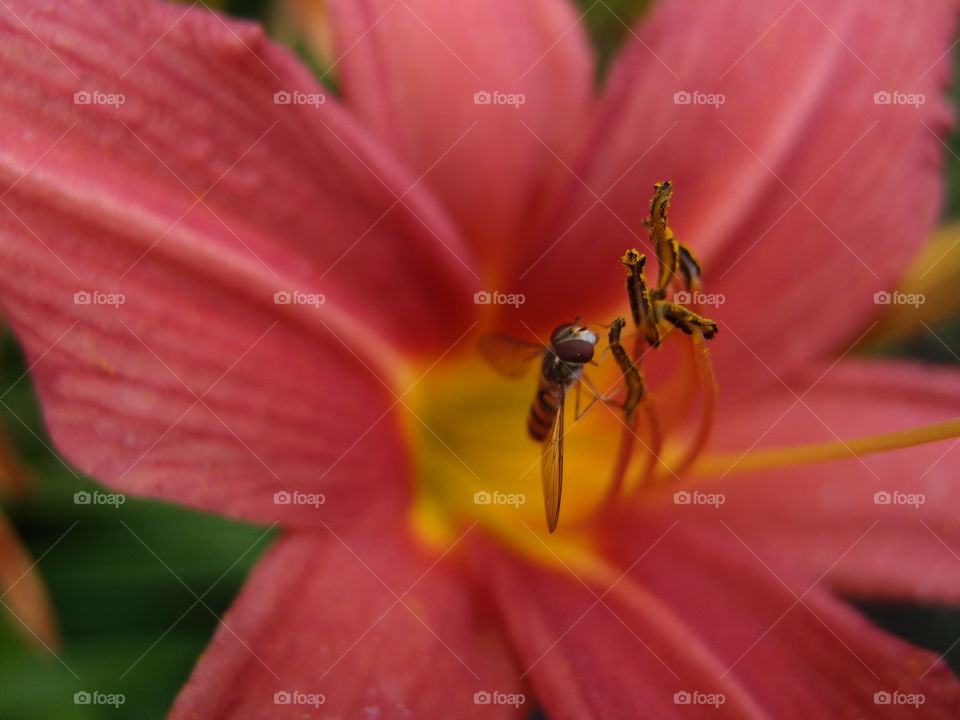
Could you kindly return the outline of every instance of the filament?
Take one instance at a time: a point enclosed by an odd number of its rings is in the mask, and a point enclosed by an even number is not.
[[[703,397],[700,421],[689,446],[675,467],[667,468],[673,476],[679,476],[688,470],[701,453],[712,431],[716,408],[718,389],[710,358],[709,348],[703,335],[698,329],[694,329],[692,335],[691,351]]]
[[[905,430],[838,441],[752,450],[742,453],[711,453],[703,455],[693,466],[693,471],[699,474],[725,475],[734,472],[745,472],[806,464],[810,464],[863,456],[926,444],[960,436],[960,417],[945,421],[911,428]]]

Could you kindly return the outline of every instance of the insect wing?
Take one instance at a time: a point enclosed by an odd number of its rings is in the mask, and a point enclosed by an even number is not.
[[[544,346],[531,343],[527,343],[505,335],[493,334],[482,338],[479,343],[480,353],[497,372],[506,377],[513,378],[523,377],[529,370],[531,361],[538,357],[542,356],[545,350]]]
[[[541,459],[542,487],[548,528],[551,533],[555,530],[559,516],[562,487],[563,465],[563,449],[565,393],[565,389],[560,387],[558,410],[547,438],[543,443]]]

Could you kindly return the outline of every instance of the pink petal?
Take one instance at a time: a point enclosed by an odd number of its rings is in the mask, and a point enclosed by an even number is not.
[[[263,559],[222,624],[170,714],[171,720],[267,718],[306,720],[310,718],[515,718],[514,706],[474,704],[475,692],[518,693],[517,673],[497,631],[449,556],[443,560],[415,546],[393,525],[375,534],[349,534],[342,537],[310,532],[285,536]],[[318,706],[273,703],[277,692],[321,694],[326,701]]]
[[[73,464],[118,488],[264,521],[309,522],[394,511],[406,497],[407,466],[387,384],[397,386],[404,370],[398,349],[435,359],[469,328],[474,310],[464,247],[433,202],[412,183],[330,98],[320,106],[274,103],[275,92],[321,93],[308,72],[252,25],[223,20],[210,12],[151,2],[66,2],[51,6],[17,0],[0,8],[0,98],[6,110],[0,117],[0,267],[2,308],[27,351],[52,437]],[[275,491],[317,491],[329,495],[325,508],[274,504]],[[326,304],[276,304],[277,291],[323,293]],[[118,306],[75,303],[75,292],[122,294],[126,302]],[[123,104],[75,103],[75,92],[123,93]]]
[[[624,582],[640,582],[683,619],[722,660],[724,679],[740,681],[771,716],[780,720],[823,718],[955,718],[960,710],[960,684],[938,657],[885,633],[815,583],[816,577],[806,577],[754,554],[756,549],[735,537],[735,528],[724,526],[718,519],[686,518],[678,522],[646,513],[636,515],[609,538],[611,551],[630,570]],[[901,693],[900,702],[876,703],[876,693]],[[924,697],[920,707],[902,702],[917,693]]]
[[[562,165],[570,162],[582,145],[593,81],[593,63],[582,26],[568,0],[463,0],[453,3],[443,0],[333,0],[330,5],[337,57],[332,70],[340,77],[349,107],[420,176],[451,211],[482,257],[485,281],[507,284],[499,289],[508,293],[518,278],[509,271],[526,231],[569,172]],[[522,105],[475,104],[475,93],[523,94]]]
[[[886,1],[880,13],[873,2],[824,0],[745,3],[734,0],[665,0],[658,2],[613,69],[593,134],[592,150],[576,168],[593,192],[575,180],[558,216],[537,246],[529,247],[529,313],[599,313],[602,322],[614,303],[625,307],[618,256],[628,247],[650,248],[641,225],[654,182],[670,178],[676,187],[672,216],[679,238],[691,245],[705,263],[706,292],[725,294],[725,304],[709,313],[721,322],[721,340],[713,344],[727,392],[741,392],[762,376],[762,366],[731,336],[735,335],[779,373],[855,339],[875,312],[874,293],[891,287],[930,230],[940,204],[940,139],[948,115],[942,89],[947,80],[956,6],[951,2]],[[873,104],[878,90],[925,94],[921,107]],[[675,92],[723,93],[723,105],[674,104]],[[544,291],[573,267],[591,283],[571,283],[560,298]]]
[[[727,496],[720,514],[749,544],[816,575],[827,573],[826,581],[846,593],[868,598],[951,603],[960,602],[960,521],[955,510],[960,504],[960,489],[956,481],[960,466],[958,441],[945,441],[862,458],[744,475],[732,474],[716,487]],[[960,405],[960,372],[905,362],[844,361],[834,369],[816,368],[789,391],[767,393],[764,402],[742,410],[719,425],[716,444],[738,452],[754,445],[758,448],[824,442],[898,430],[954,418]],[[923,495],[923,504],[875,504],[876,492]],[[701,515],[717,515],[716,511],[704,508]]]
[[[551,720],[576,720],[651,717],[662,718],[687,717],[688,708],[675,703],[675,693],[690,691],[725,695],[725,702],[716,707],[709,705],[710,717],[746,719],[768,717],[736,678],[721,678],[725,665],[690,624],[636,581],[624,581],[618,592],[603,596],[616,579],[614,575],[607,587],[584,583],[571,572],[556,571],[522,561],[490,547],[480,550],[483,565],[493,573],[493,585],[507,629],[520,656],[524,679],[528,677]]]

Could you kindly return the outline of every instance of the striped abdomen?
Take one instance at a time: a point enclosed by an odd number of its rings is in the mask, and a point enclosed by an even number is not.
[[[527,427],[530,437],[535,440],[541,442],[546,440],[556,417],[565,388],[561,383],[547,381],[541,373],[538,383],[537,391],[531,405],[527,421]]]

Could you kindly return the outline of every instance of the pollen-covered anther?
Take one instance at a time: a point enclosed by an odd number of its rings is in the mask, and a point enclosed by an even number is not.
[[[718,326],[716,322],[700,315],[679,304],[664,301],[663,306],[664,318],[687,335],[692,335],[694,329],[699,329],[706,339],[711,339],[718,333]]]
[[[621,371],[626,393],[621,403],[625,424],[608,500],[621,492],[630,455],[638,441],[642,444],[649,460],[634,487],[638,489],[654,479],[654,469],[663,467],[667,478],[683,472],[696,458],[704,446],[711,430],[716,398],[716,387],[706,343],[718,333],[718,323],[678,303],[666,299],[671,285],[688,293],[698,292],[702,286],[702,269],[690,248],[679,242],[669,224],[668,211],[673,192],[672,184],[667,181],[655,185],[648,218],[643,222],[658,260],[658,283],[651,289],[645,277],[646,256],[635,249],[628,249],[620,259],[626,271],[626,288],[632,317],[637,333],[632,355],[620,344],[620,335],[625,322],[618,317],[611,326],[609,347]],[[662,436],[658,418],[659,412],[648,395],[643,381],[640,360],[648,346],[656,350],[675,328],[691,338],[690,345],[692,375],[689,381],[700,386],[702,398],[701,417],[675,467],[668,466],[660,456]],[[644,427],[638,428],[637,410],[642,407],[645,413]],[[637,430],[646,435],[648,442],[642,442]]]

